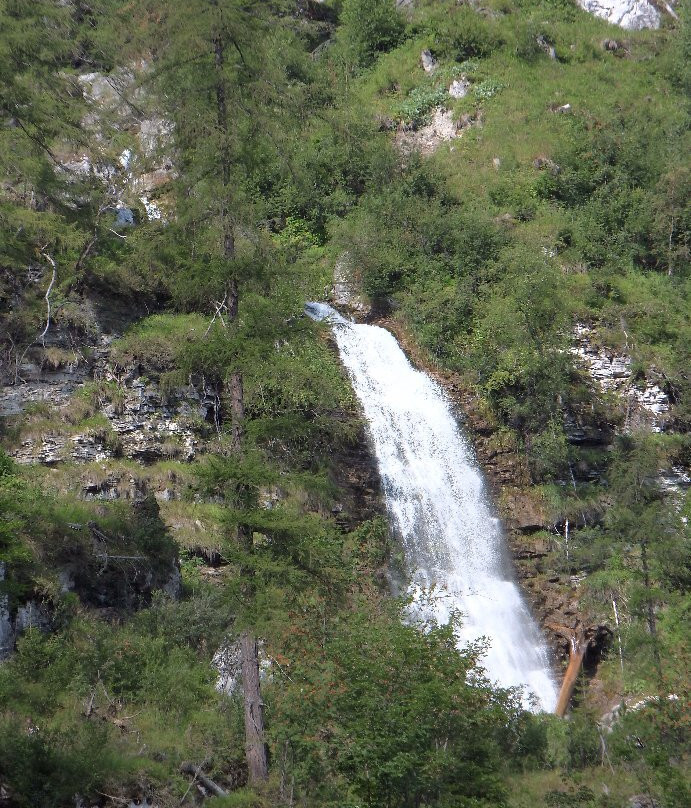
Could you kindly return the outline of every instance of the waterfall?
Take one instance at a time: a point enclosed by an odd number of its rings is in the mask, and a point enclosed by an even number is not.
[[[366,417],[375,452],[389,516],[402,545],[411,594],[435,588],[431,607],[438,622],[445,622],[454,611],[462,612],[461,644],[484,638],[490,643],[482,663],[489,678],[502,687],[521,686],[536,698],[539,709],[552,712],[556,703],[556,689],[551,676],[546,648],[537,626],[522,599],[508,562],[501,526],[488,503],[483,479],[467,442],[459,430],[448,399],[434,380],[412,367],[394,337],[385,328],[351,323],[326,304],[308,303],[305,312],[315,320],[325,320],[331,325],[340,353]]]

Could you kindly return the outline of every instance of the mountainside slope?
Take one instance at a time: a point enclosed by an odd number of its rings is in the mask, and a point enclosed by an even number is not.
[[[620,4],[627,31],[588,14],[569,0],[258,2],[192,0],[183,7],[162,2],[10,0],[0,4],[0,439],[0,805],[16,806],[100,805],[516,806],[688,805],[689,790],[683,707],[688,691],[690,413],[688,5]],[[385,518],[365,425],[329,334],[302,315],[305,300],[327,298],[356,317],[390,328],[417,365],[436,375],[457,404],[508,530],[517,573],[553,650],[556,671],[585,652],[568,722],[523,712],[518,698],[483,681],[479,648],[456,649],[457,623],[418,633],[388,583],[405,565]]]

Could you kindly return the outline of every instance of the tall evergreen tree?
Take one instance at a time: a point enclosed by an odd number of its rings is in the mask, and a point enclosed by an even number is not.
[[[177,186],[179,198],[177,225],[189,248],[185,252],[186,304],[216,312],[223,327],[205,370],[216,391],[216,422],[230,421],[230,452],[240,464],[246,455],[245,400],[243,385],[243,363],[252,349],[247,340],[248,331],[243,321],[243,299],[267,290],[267,259],[258,227],[261,217],[261,189],[257,188],[257,177],[265,171],[266,161],[276,160],[276,111],[286,89],[283,65],[276,58],[275,40],[282,34],[268,26],[264,17],[267,10],[261,2],[233,0],[196,0],[182,8],[166,8],[162,12],[167,38],[166,47],[157,56],[156,73],[174,123],[179,175]],[[268,767],[256,637],[248,627],[240,637],[245,707],[246,754],[250,783],[267,779]],[[236,543],[246,561],[239,572],[244,580],[244,599],[251,603],[254,593],[252,566],[253,529],[241,519],[235,523]],[[240,510],[251,508],[256,498],[256,488],[237,480],[233,499]]]

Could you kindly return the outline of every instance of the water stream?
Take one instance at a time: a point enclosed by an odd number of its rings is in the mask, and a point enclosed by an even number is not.
[[[326,304],[308,303],[305,311],[313,318],[330,322],[340,353],[366,417],[375,451],[389,516],[402,545],[411,593],[435,589],[431,608],[437,621],[444,622],[454,610],[462,612],[461,644],[484,637],[490,643],[483,663],[489,678],[504,687],[521,686],[536,698],[538,710],[552,711],[556,703],[556,689],[550,671],[547,651],[537,626],[521,596],[511,570],[501,526],[488,501],[482,477],[468,443],[460,431],[449,402],[437,383],[411,365],[393,336],[381,327],[351,323]]]

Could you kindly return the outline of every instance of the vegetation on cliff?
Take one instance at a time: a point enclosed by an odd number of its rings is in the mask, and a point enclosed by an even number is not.
[[[160,806],[198,803],[205,779],[230,794],[207,800],[216,806],[612,806],[644,791],[666,808],[689,804],[683,704],[688,693],[689,494],[665,491],[659,472],[688,467],[691,400],[689,320],[688,3],[663,30],[622,34],[563,0],[488,0],[483,5],[423,0],[397,10],[392,0],[325,2],[3,0],[0,8],[0,371],[15,390],[29,373],[98,366],[104,377],[78,383],[64,401],[30,404],[0,423],[6,453],[0,454],[0,619],[28,605],[11,657],[0,665],[0,801],[12,806],[113,805],[148,796]],[[568,723],[523,712],[516,694],[494,690],[482,675],[481,648],[455,649],[455,622],[421,633],[404,619],[404,604],[388,596],[385,569],[397,563],[388,530],[362,474],[349,479],[342,465],[362,453],[362,429],[351,391],[325,333],[302,316],[304,300],[323,298],[339,262],[374,308],[408,329],[430,362],[457,374],[531,473],[527,492],[544,510],[542,575],[580,584],[581,610],[613,630],[593,687],[579,691]],[[622,401],[597,389],[570,352],[576,323],[589,327],[593,341],[631,358],[633,383],[657,382],[670,406],[660,432],[632,428]],[[196,449],[185,454],[179,440],[129,456],[121,438],[129,376],[162,399],[197,395],[183,427]],[[248,767],[247,692],[216,690],[219,648],[260,668],[265,727],[256,724]],[[44,435],[70,440],[86,434],[99,453],[21,465],[9,458]],[[422,158],[398,140],[425,129],[440,108],[453,122],[453,136]],[[625,704],[612,728],[597,721],[616,700]]]

